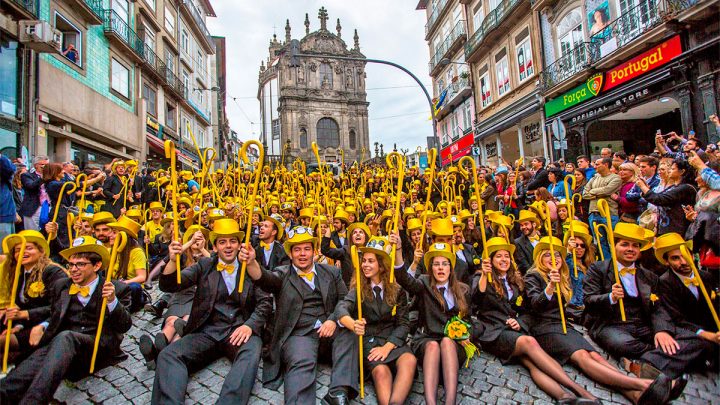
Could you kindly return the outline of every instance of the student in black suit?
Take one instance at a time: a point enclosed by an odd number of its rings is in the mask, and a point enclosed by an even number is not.
[[[420,250],[416,251],[415,262],[421,257],[429,273],[420,276],[417,280],[409,274],[403,260],[401,250],[396,250],[396,266],[395,275],[398,283],[417,300],[416,304],[419,310],[419,327],[413,339],[412,348],[422,365],[424,380],[425,401],[429,404],[436,404],[441,369],[445,393],[445,403],[456,403],[459,367],[467,359],[463,345],[470,343],[470,338],[459,342],[451,339],[444,334],[445,326],[452,317],[457,316],[471,324],[469,305],[471,301],[470,288],[457,280],[454,270],[456,256],[452,251],[451,245],[446,243],[433,243],[423,256]],[[391,242],[400,242],[397,233],[389,236]]]
[[[350,248],[353,244],[358,247],[364,247],[370,238],[371,232],[368,226],[361,222],[357,222],[350,225],[347,229],[347,233],[349,236],[349,243],[341,247],[331,247],[332,235],[328,227],[322,237],[320,247],[320,252],[325,256],[333,260],[340,261],[342,277],[344,282],[349,285],[351,279],[354,275],[354,271],[350,252]]]
[[[452,241],[454,250],[457,258],[454,270],[458,281],[468,285],[471,283],[471,277],[477,266],[476,261],[480,262],[480,258],[471,244],[467,243],[464,238],[464,232],[465,225],[457,215],[449,216],[453,226],[453,237]]]
[[[24,230],[16,234],[25,237],[27,243],[23,258],[19,258],[20,245],[20,238],[10,235],[3,240],[3,251],[8,255],[3,264],[3,277],[0,281],[9,296],[14,279],[14,275],[18,260],[21,260],[21,270],[15,302],[15,307],[0,310],[0,323],[4,324],[8,320],[13,320],[13,326],[10,337],[10,360],[16,360],[21,359],[35,349],[35,345],[30,345],[30,335],[32,327],[47,319],[51,312],[50,301],[51,293],[47,290],[58,280],[68,277],[59,264],[52,262],[49,257],[50,249],[45,237],[39,232],[32,230]],[[4,342],[7,329],[0,332],[0,342]]]
[[[534,246],[540,241],[540,221],[536,214],[528,210],[521,210],[517,219],[522,235],[514,240],[514,244],[516,248],[514,255],[515,261],[521,274],[525,275],[533,263],[533,252]]]
[[[390,255],[385,251],[390,245],[386,238],[374,237],[365,247],[361,247],[361,273],[360,280],[363,319],[356,319],[357,309],[356,279],[353,277],[348,295],[338,303],[335,312],[340,323],[346,328],[363,337],[363,359],[365,366],[372,376],[379,404],[383,405],[404,403],[411,389],[417,361],[411,350],[405,343],[409,331],[408,304],[405,292],[397,284],[389,282]]]
[[[531,163],[531,167],[535,174],[533,176],[530,180],[527,186],[527,191],[529,193],[541,187],[547,188],[550,183],[548,176],[548,172],[545,168],[546,160],[544,157],[537,157],[532,159]]]
[[[597,353],[591,344],[571,325],[567,323],[567,334],[563,333],[557,292],[559,286],[563,306],[567,305],[572,295],[569,278],[569,271],[565,259],[567,252],[560,239],[553,237],[543,237],[534,250],[534,267],[530,269],[524,278],[528,303],[528,322],[530,332],[544,350],[562,364],[569,361],[594,381],[617,389],[632,402],[638,404],[648,404],[666,403],[673,394],[679,396],[681,392],[672,392],[673,382],[668,376],[661,374],[654,380],[636,378],[625,375],[609,363],[601,354]],[[554,268],[551,250],[551,243],[554,254]]]
[[[347,228],[350,225],[348,213],[343,210],[337,210],[334,214],[332,224],[334,230],[331,234],[331,239],[337,248],[343,247],[349,244],[349,239],[348,235]]]
[[[528,369],[533,380],[540,388],[556,400],[569,400],[578,397],[596,400],[596,398],[567,375],[560,364],[547,354],[529,334],[527,323],[522,315],[524,284],[522,277],[511,260],[515,247],[498,236],[487,240],[489,259],[483,260],[482,271],[473,276],[473,312],[478,319],[480,332],[476,339],[484,349],[506,363],[516,359]],[[492,283],[488,283],[488,274],[492,274]],[[570,389],[575,395],[568,393],[563,387]]]
[[[165,292],[175,292],[184,290],[194,285],[197,287],[189,319],[184,329],[184,336],[161,351],[158,357],[152,397],[152,404],[184,404],[189,371],[198,369],[223,356],[228,357],[233,363],[225,379],[218,399],[219,403],[247,403],[254,385],[261,353],[261,331],[268,315],[272,310],[271,298],[246,277],[243,290],[239,293],[240,265],[238,254],[244,234],[234,219],[217,219],[209,238],[217,254],[207,258],[200,258],[198,262],[181,271],[181,284],[177,284],[175,260],[170,260],[164,269],[159,281],[160,289]],[[169,255],[171,259],[182,252],[182,243],[173,240],[169,247]]]
[[[69,371],[81,375],[88,374],[103,298],[107,298],[107,308],[99,346],[97,362],[99,369],[122,356],[121,344],[124,334],[132,325],[131,315],[126,308],[130,305],[130,289],[123,283],[115,281],[103,284],[104,276],[103,271],[109,263],[109,252],[100,242],[91,237],[82,237],[75,240],[70,248],[62,251],[61,255],[68,261],[70,277],[57,280],[49,289],[51,306],[49,321],[34,326],[29,343],[38,345],[38,349],[0,381],[0,403],[7,404],[25,403],[38,404],[50,402],[56,390]]]
[[[347,287],[336,268],[313,262],[316,239],[308,227],[296,226],[289,231],[284,247],[291,259],[291,265],[276,267],[270,270],[264,269],[257,263],[253,250],[242,249],[238,258],[248,261],[247,274],[260,287],[274,295],[277,313],[283,315],[275,320],[270,353],[263,366],[263,383],[275,390],[284,382],[284,399],[286,404],[308,404],[316,402],[316,373],[319,353],[332,350],[332,368],[330,388],[322,403],[344,404],[358,392],[358,363],[355,334],[345,329],[337,331],[337,321],[334,312],[337,302],[347,295]]]
[[[123,207],[123,179],[126,179],[125,172],[126,167],[124,162],[120,160],[113,162],[111,169],[111,173],[103,183],[101,194],[105,200],[105,204],[101,207],[101,211],[111,212],[115,218],[119,218],[121,215],[121,210]],[[124,192],[128,192],[127,188]]]
[[[259,233],[253,245],[258,263],[265,269],[272,269],[278,266],[282,266],[290,264],[290,259],[287,255],[280,241],[283,237],[284,233],[283,220],[279,214],[270,214],[259,223]]]

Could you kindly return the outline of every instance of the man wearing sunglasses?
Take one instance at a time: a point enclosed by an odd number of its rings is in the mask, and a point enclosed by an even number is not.
[[[263,363],[263,383],[271,389],[277,389],[284,380],[284,404],[316,404],[316,389],[318,354],[332,352],[332,371],[329,391],[322,402],[326,404],[347,404],[358,392],[358,378],[357,339],[353,333],[343,328],[337,330],[337,319],[334,313],[335,305],[347,295],[347,288],[337,268],[313,262],[317,240],[308,227],[296,226],[288,231],[288,238],[284,244],[285,251],[290,256],[291,264],[264,270],[257,262],[254,249],[241,248],[238,259],[247,262],[247,273],[262,289],[273,294],[276,301],[276,312],[284,316],[276,318],[269,357]]]

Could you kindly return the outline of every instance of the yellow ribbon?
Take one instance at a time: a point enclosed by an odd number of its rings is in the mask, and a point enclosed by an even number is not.
[[[90,287],[88,286],[78,286],[77,284],[73,284],[70,286],[69,293],[70,295],[74,295],[78,294],[78,293],[84,297],[88,297],[90,293]]]
[[[234,264],[227,264],[221,263],[219,262],[217,266],[217,271],[225,271],[230,275],[234,273],[235,269],[235,268]]]

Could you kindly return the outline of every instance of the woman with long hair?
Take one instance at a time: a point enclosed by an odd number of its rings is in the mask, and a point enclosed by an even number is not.
[[[690,224],[682,208],[686,206],[694,206],[696,202],[697,192],[695,181],[695,169],[685,160],[677,159],[672,162],[667,173],[667,181],[664,190],[660,193],[651,190],[645,180],[641,177],[637,179],[636,183],[642,192],[646,201],[656,206],[658,211],[657,236],[672,232],[684,235]]]
[[[58,206],[58,222],[50,225],[53,227],[46,227],[46,231],[51,230],[57,236],[49,242],[53,253],[69,247],[69,234],[66,221],[63,219],[67,217],[68,210],[74,203],[74,195],[60,194],[60,192],[64,183],[63,178],[64,175],[62,165],[57,163],[49,163],[43,170],[43,186],[49,199],[50,209],[49,216],[52,218],[56,206]],[[56,205],[59,199],[61,204]]]
[[[562,170],[558,168],[553,168],[548,170],[548,179],[550,183],[547,187],[548,192],[552,195],[554,199],[558,200],[565,197],[565,184]]]
[[[658,398],[667,398],[666,392],[660,392],[667,389],[666,384],[655,384],[653,380],[631,377],[621,372],[607,361],[572,325],[567,324],[567,334],[563,332],[556,288],[559,285],[562,302],[565,306],[573,296],[568,267],[565,258],[567,254],[566,248],[558,238],[544,236],[533,249],[534,265],[526,274],[524,278],[528,303],[528,320],[530,332],[545,351],[562,365],[569,362],[578,368],[587,376],[594,381],[617,389],[632,402],[638,404],[650,404]]]
[[[596,261],[596,249],[592,242],[592,238],[586,224],[576,220],[570,224],[575,238],[570,238],[570,232],[567,232],[564,237],[565,245],[568,251],[566,261],[568,266],[572,292],[572,297],[567,305],[568,312],[574,319],[576,323],[580,323],[584,306],[583,284],[585,275],[590,265]],[[575,261],[573,259],[573,250],[575,254]],[[576,269],[575,262],[578,264]]]
[[[131,298],[131,306],[127,309],[131,312],[135,312],[143,307],[149,300],[147,293],[144,290],[143,284],[147,279],[147,261],[144,251],[139,245],[137,239],[140,228],[140,224],[123,215],[115,222],[107,223],[109,227],[117,232],[122,231],[127,234],[127,242],[125,247],[118,255],[117,262],[114,269],[109,270],[112,271],[112,279],[121,281],[128,285],[132,291]]]
[[[173,237],[173,223],[172,212],[164,215],[163,219],[161,221],[162,231],[156,235],[154,241],[148,245],[149,267],[151,270],[147,280],[147,284],[158,277],[162,270],[163,266],[158,265],[168,253],[168,247]]]
[[[593,400],[597,399],[581,386],[576,383],[565,373],[560,364],[547,354],[529,334],[527,325],[522,315],[524,286],[522,276],[511,259],[516,247],[499,237],[488,239],[487,247],[489,258],[483,261],[481,273],[475,275],[473,279],[473,312],[479,322],[483,333],[475,339],[482,345],[483,349],[496,356],[505,364],[515,359],[529,369],[531,377],[540,388],[556,400],[571,399],[579,397]],[[573,394],[566,392],[563,387],[570,389]],[[487,281],[491,273],[493,282]]]
[[[50,248],[43,235],[37,231],[31,230],[25,230],[15,234],[25,237],[27,242],[23,256],[19,257],[21,246],[20,239],[12,235],[8,236],[3,242],[4,253],[7,257],[2,265],[0,285],[0,305],[9,305],[11,290],[18,261],[21,262],[22,271],[19,277],[18,288],[15,300],[15,307],[0,310],[0,324],[4,324],[9,320],[13,320],[13,326],[10,337],[10,344],[11,352],[15,358],[22,357],[30,353],[39,344],[39,336],[33,336],[34,327],[50,317],[50,295],[48,291],[54,282],[67,277],[60,265],[52,261],[49,256]],[[4,343],[7,330],[5,328],[0,335],[0,342]]]
[[[535,190],[535,201],[544,201],[547,203],[550,213],[551,220],[554,221],[557,219],[557,205],[554,198],[550,192],[544,187],[540,187]]]
[[[610,198],[618,203],[618,213],[621,221],[633,223],[637,223],[637,219],[641,212],[639,201],[629,201],[626,197],[627,194],[635,185],[636,180],[641,177],[639,168],[633,163],[623,163],[619,165],[618,174],[622,182],[621,188],[617,193],[613,193]]]
[[[404,403],[411,389],[417,361],[411,350],[405,343],[409,330],[408,305],[406,295],[397,283],[390,283],[390,255],[384,250],[390,247],[388,239],[374,236],[365,247],[361,247],[361,274],[359,280],[353,275],[348,293],[344,300],[338,303],[335,311],[337,319],[346,328],[363,337],[363,359],[365,370],[369,370],[373,380],[379,405]],[[359,281],[361,290],[363,319],[357,319],[351,314],[357,314],[357,299],[356,286]]]
[[[415,297],[419,315],[419,327],[413,338],[412,349],[422,364],[425,402],[431,405],[437,404],[437,393],[441,369],[445,393],[445,404],[454,404],[457,398],[458,376],[460,365],[466,362],[467,356],[463,346],[471,344],[472,328],[468,339],[457,341],[445,335],[445,327],[452,318],[457,316],[467,323],[471,323],[469,303],[471,302],[470,288],[456,279],[454,269],[456,256],[448,243],[433,243],[424,255],[418,249],[415,254],[421,256],[428,273],[421,275],[416,279],[411,276],[404,265],[401,249],[396,250],[396,267],[403,267],[395,271],[397,281],[410,295]],[[389,236],[390,243],[400,243],[399,237],[396,233]]]
[[[578,194],[582,196],[585,187],[588,182],[587,173],[586,169],[576,168],[573,173],[575,178],[575,187],[573,191],[572,189],[573,194]],[[575,199],[573,201],[575,214],[578,219],[584,222],[588,222],[589,212],[589,207],[590,201],[586,199],[582,199],[579,201]]]

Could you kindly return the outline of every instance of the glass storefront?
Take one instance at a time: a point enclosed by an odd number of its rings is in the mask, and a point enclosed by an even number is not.
[[[71,147],[72,161],[82,169],[88,166],[97,167],[102,167],[103,165],[111,163],[113,157],[111,156],[83,146],[73,143]]]
[[[0,75],[3,79],[0,82],[0,114],[12,117],[17,117],[19,99],[18,90],[20,81],[18,74],[19,63],[18,60],[18,43],[8,39],[4,36],[0,36]]]

